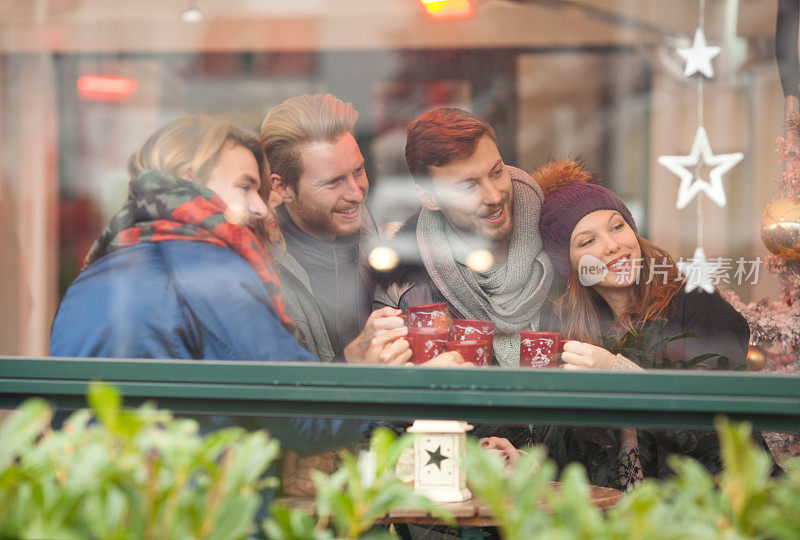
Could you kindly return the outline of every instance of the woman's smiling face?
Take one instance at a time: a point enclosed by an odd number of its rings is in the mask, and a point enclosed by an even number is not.
[[[604,289],[609,291],[629,288],[637,281],[641,267],[641,250],[636,234],[623,218],[620,213],[614,210],[597,210],[583,217],[574,228],[570,240],[570,262],[572,267],[578,274],[582,284],[594,287],[601,295]]]

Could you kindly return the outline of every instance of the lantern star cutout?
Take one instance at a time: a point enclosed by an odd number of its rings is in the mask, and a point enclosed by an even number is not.
[[[685,69],[683,75],[687,77],[699,72],[710,79],[714,76],[711,60],[717,56],[721,51],[721,47],[711,47],[707,45],[707,42],[702,28],[697,28],[695,33],[692,47],[688,48],[679,48],[675,51],[686,61]]]
[[[726,205],[726,197],[722,183],[722,176],[743,159],[743,153],[735,153],[714,155],[711,149],[705,129],[701,126],[697,131],[689,154],[685,156],[660,156],[657,162],[679,177],[681,181],[678,192],[676,206],[679,210],[684,208],[701,192],[706,193],[718,206],[722,207]],[[709,173],[709,183],[699,177],[699,169],[704,164],[714,167]]]
[[[429,450],[425,450],[429,455],[429,460],[425,466],[433,464],[441,471],[441,462],[449,458],[441,453],[441,444],[434,453]]]
[[[696,289],[709,293],[714,293],[714,277],[721,264],[715,262],[711,262],[707,261],[704,251],[699,245],[695,251],[693,257],[688,262],[684,261],[680,261],[676,263],[679,269],[686,277],[685,289],[687,293],[691,292]]]

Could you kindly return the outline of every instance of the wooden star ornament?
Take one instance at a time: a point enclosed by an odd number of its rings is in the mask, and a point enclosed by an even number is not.
[[[679,48],[675,51],[686,61],[684,76],[688,77],[698,72],[709,78],[714,77],[713,67],[711,62],[721,51],[721,47],[709,47],[702,28],[697,28],[695,33],[692,47],[688,48]]]
[[[677,209],[683,209],[701,192],[707,194],[711,200],[721,207],[726,206],[726,198],[721,177],[743,159],[743,153],[713,154],[705,129],[701,126],[697,131],[689,154],[685,156],[659,156],[658,162],[680,178],[681,182],[679,187],[676,204]],[[702,179],[699,174],[700,167],[704,164],[714,167],[709,173],[709,181]]]

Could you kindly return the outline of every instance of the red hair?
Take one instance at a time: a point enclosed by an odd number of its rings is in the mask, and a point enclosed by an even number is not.
[[[411,123],[407,129],[407,140],[405,150],[406,163],[416,182],[424,181],[429,173],[429,167],[446,165],[452,162],[468,158],[474,153],[480,139],[487,135],[496,144],[496,135],[492,127],[483,118],[458,108],[438,108],[424,114]]]

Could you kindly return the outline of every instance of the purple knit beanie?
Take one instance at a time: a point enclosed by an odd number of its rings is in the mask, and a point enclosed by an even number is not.
[[[545,249],[557,272],[563,276],[568,276],[571,271],[569,252],[571,234],[578,222],[585,216],[597,210],[614,210],[620,213],[629,226],[638,234],[635,222],[629,210],[618,196],[608,189],[596,184],[591,183],[594,179],[593,175],[579,163],[571,161],[550,162],[531,174],[541,186],[545,194],[540,217],[540,231]]]

